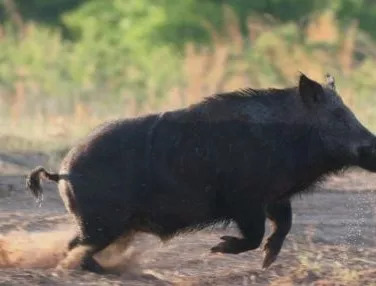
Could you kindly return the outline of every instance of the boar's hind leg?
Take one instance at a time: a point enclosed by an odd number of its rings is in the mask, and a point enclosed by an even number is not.
[[[233,217],[238,226],[244,238],[240,238],[231,236],[223,236],[220,238],[224,241],[210,249],[212,252],[216,252],[236,254],[250,250],[255,249],[259,247],[262,241],[264,235],[265,227],[265,212],[263,206],[249,207],[245,208],[239,208],[236,212],[238,213]]]
[[[291,228],[292,218],[292,213],[290,200],[278,203],[268,204],[266,209],[267,217],[272,221],[273,229],[272,234],[268,238],[264,248],[265,253],[265,257],[263,263],[263,269],[268,267],[276,260],[277,256],[280,251],[285,238]]]
[[[75,237],[71,239],[68,243],[68,251],[69,251],[76,247],[80,242],[80,237],[81,236],[77,235]]]
[[[128,231],[122,234],[119,232],[113,233],[109,231],[107,232],[102,232],[108,235],[86,235],[84,239],[79,236],[72,239],[68,246],[69,251],[64,259],[58,266],[58,268],[67,269],[75,268],[79,265],[82,270],[98,273],[104,273],[105,271],[103,267],[95,260],[93,256],[97,253],[101,251],[111,244],[119,239],[120,235],[125,237],[128,235]],[[129,232],[129,236],[132,232]]]
[[[93,257],[94,254],[99,251],[97,246],[83,244],[79,241],[67,254],[65,258],[61,261],[57,267],[57,269],[73,269],[79,266],[84,270],[85,270],[97,273],[103,273],[104,269],[97,263]]]

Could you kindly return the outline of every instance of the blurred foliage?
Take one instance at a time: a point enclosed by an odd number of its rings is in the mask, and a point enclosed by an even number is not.
[[[203,21],[208,22],[219,29],[223,24],[223,15],[221,7],[225,4],[233,8],[245,28],[247,17],[252,14],[267,14],[279,20],[286,21],[295,21],[304,19],[313,13],[328,9],[334,9],[340,20],[345,22],[350,19],[359,19],[361,28],[375,36],[376,34],[374,28],[376,20],[375,18],[376,4],[374,0],[335,0],[331,1],[321,0],[267,0],[259,1],[237,0],[185,0],[181,1],[169,0],[142,0],[138,1],[126,0],[113,0],[109,1],[91,0],[13,0],[24,19],[55,26],[67,28],[62,20],[63,16],[68,13],[77,13],[78,18],[82,17],[83,23],[88,16],[98,16],[103,20],[114,20],[118,17],[132,15],[137,22],[137,16],[152,10],[158,10],[166,16],[164,23],[159,23],[157,30],[160,35],[173,42],[180,42],[182,38],[196,41],[207,39],[207,32],[202,26]],[[0,6],[0,15],[4,20],[6,15],[4,6]],[[124,8],[128,9],[126,14]],[[151,7],[150,10],[144,7]]]
[[[376,67],[376,53],[373,39],[376,35],[376,2],[369,0],[270,0],[260,1],[238,0],[110,0],[1,0],[0,9],[0,114],[13,118],[37,114],[47,117],[52,114],[74,114],[81,118],[93,111],[98,115],[114,115],[174,107],[191,102],[211,93],[251,85],[256,87],[293,85],[298,70],[306,71],[318,80],[327,71],[334,73],[346,97],[357,96],[349,101],[354,107],[360,109],[374,103],[372,95],[376,85],[374,74]],[[376,123],[376,115],[367,111],[362,119]]]
[[[50,25],[61,25],[61,15],[68,11],[78,7],[88,1],[85,0],[26,0],[12,0],[25,20],[31,20],[42,23],[46,23]],[[5,11],[7,7],[0,6],[0,15],[6,15]]]

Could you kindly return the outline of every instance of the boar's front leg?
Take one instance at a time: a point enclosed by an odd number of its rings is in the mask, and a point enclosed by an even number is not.
[[[250,250],[255,249],[259,247],[262,241],[264,235],[265,229],[265,219],[266,219],[264,207],[262,206],[250,206],[248,205],[243,208],[239,206],[235,212],[234,219],[238,226],[244,238],[240,238],[231,236],[223,236],[220,238],[224,241],[211,248],[211,252],[216,252],[236,254]]]
[[[272,234],[268,238],[264,248],[265,253],[265,257],[263,263],[263,268],[267,268],[276,260],[277,256],[281,249],[286,236],[291,229],[292,219],[292,213],[291,204],[289,200],[281,202],[268,204],[266,208],[267,217],[272,221],[273,229]]]

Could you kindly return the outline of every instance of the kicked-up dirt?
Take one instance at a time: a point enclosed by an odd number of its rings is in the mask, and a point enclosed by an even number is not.
[[[74,227],[62,204],[55,184],[45,184],[45,199],[42,207],[37,207],[32,196],[25,188],[25,173],[35,165],[52,163],[50,158],[43,154],[0,154],[0,285],[277,285],[376,285],[376,175],[358,170],[350,171],[340,176],[333,177],[319,186],[314,191],[293,199],[293,227],[277,260],[268,270],[262,270],[261,265],[263,257],[261,249],[237,255],[210,254],[209,249],[220,241],[220,236],[238,233],[236,227],[232,223],[226,230],[220,224],[195,233],[182,234],[163,244],[151,235],[140,235],[135,238],[131,248],[124,252],[115,245],[98,255],[98,259],[111,270],[114,274],[98,275],[77,270],[58,272],[53,269],[63,256],[67,242],[73,236]]]

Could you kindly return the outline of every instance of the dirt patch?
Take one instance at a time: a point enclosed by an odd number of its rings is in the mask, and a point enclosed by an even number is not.
[[[267,271],[261,270],[262,254],[261,249],[237,255],[211,254],[208,249],[219,242],[219,236],[226,234],[237,234],[236,226],[232,225],[225,230],[220,227],[212,227],[199,232],[182,235],[164,244],[152,236],[140,235],[136,238],[130,250],[123,252],[117,248],[108,249],[98,257],[102,263],[112,267],[116,274],[101,276],[80,271],[70,271],[59,275],[53,270],[64,253],[66,245],[74,233],[74,227],[62,204],[54,184],[45,184],[45,202],[41,208],[37,207],[31,195],[24,189],[24,171],[29,167],[22,164],[22,156],[12,159],[23,168],[10,175],[0,175],[0,285],[376,285],[376,254],[374,238],[376,234],[376,193],[374,189],[375,176],[365,172],[351,172],[342,177],[334,177],[315,191],[293,199],[294,222],[292,230],[277,261]]]

